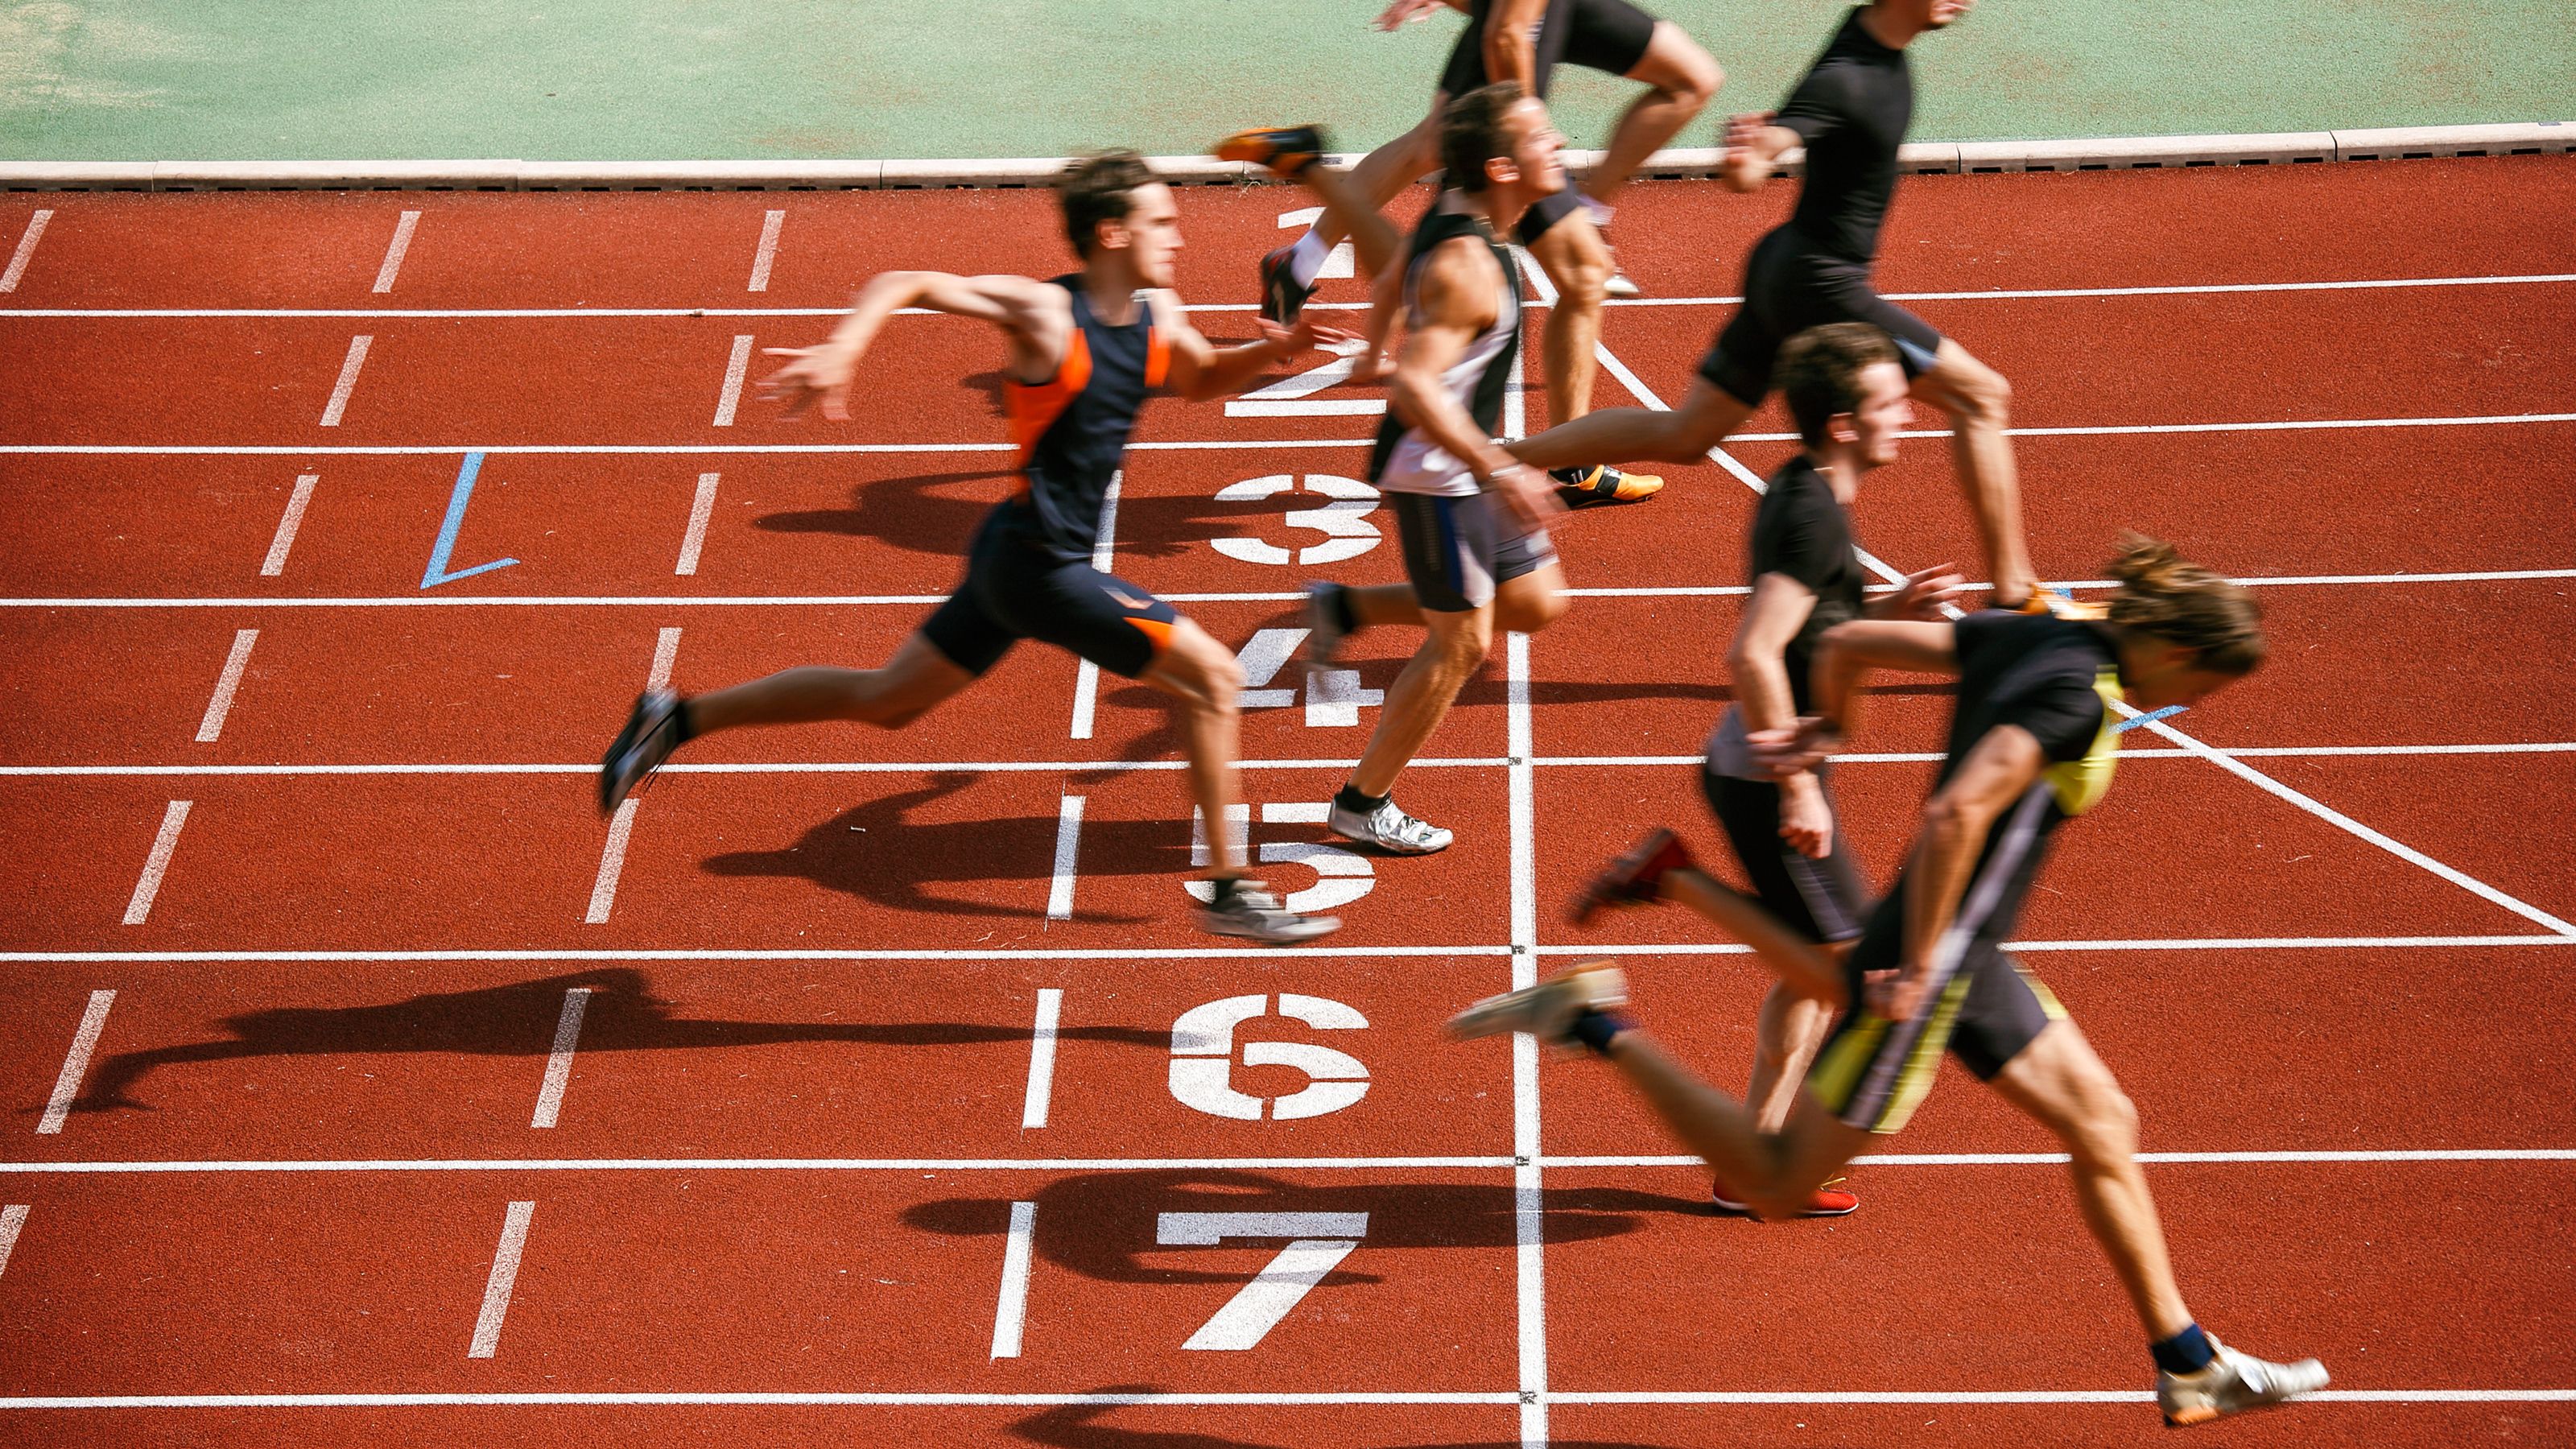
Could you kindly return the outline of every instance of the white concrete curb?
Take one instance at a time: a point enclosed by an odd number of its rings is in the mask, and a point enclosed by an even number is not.
[[[202,191],[207,190],[825,190],[1043,186],[1067,164],[1061,157],[977,160],[681,160],[633,162],[563,162],[507,160],[397,161],[0,162],[0,190]],[[2576,152],[2576,121],[2317,132],[1915,144],[1900,151],[1901,168],[1914,174],[2126,169]],[[1233,184],[1268,179],[1250,167],[1199,156],[1146,158],[1159,174],[1178,184]],[[1679,148],[1656,153],[1642,169],[1654,176],[1706,176],[1716,169],[1722,153],[1714,148]],[[1804,156],[1795,150],[1782,158],[1777,174],[1797,175]],[[1599,152],[1568,152],[1568,163],[1579,170],[1599,160]]]

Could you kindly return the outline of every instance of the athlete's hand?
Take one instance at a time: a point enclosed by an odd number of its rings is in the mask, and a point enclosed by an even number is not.
[[[1379,349],[1364,346],[1355,358],[1349,382],[1354,385],[1369,385],[1392,375],[1396,366],[1396,356],[1393,348]]]
[[[1511,510],[1526,530],[1535,532],[1544,529],[1552,518],[1564,512],[1565,508],[1545,474],[1524,464],[1515,463],[1491,475],[1491,489]]]
[[[1909,1022],[1922,1007],[1926,982],[1925,974],[1909,966],[1897,969],[1865,973],[1867,1008],[1871,1014],[1889,1022]]]
[[[1883,617],[1898,620],[1937,622],[1943,618],[1942,606],[1967,591],[1961,576],[1949,571],[1956,566],[1946,562],[1909,574],[1894,594],[1888,596]]]
[[[1811,771],[1838,750],[1842,742],[1838,731],[1816,716],[1802,717],[1795,726],[1751,731],[1747,737],[1755,763],[1774,780],[1784,781]]]
[[[1810,858],[1823,859],[1831,852],[1833,820],[1817,777],[1811,773],[1799,773],[1781,781],[1781,817],[1780,836],[1791,848]]]
[[[785,366],[759,381],[757,389],[760,399],[784,404],[782,416],[791,419],[819,400],[824,417],[836,422],[848,421],[848,395],[858,357],[854,351],[838,343],[829,341],[807,348],[763,348],[765,355],[793,359]]]
[[[1718,177],[1725,186],[1740,193],[1750,193],[1759,189],[1770,177],[1771,158],[1760,155],[1755,148],[1756,139],[1774,123],[1774,112],[1737,114],[1729,118],[1721,141],[1725,151]]]
[[[1360,335],[1346,329],[1318,324],[1302,313],[1293,326],[1284,326],[1268,318],[1256,319],[1265,341],[1279,348],[1285,356],[1294,356],[1319,348],[1340,352],[1365,342]]]
[[[1434,11],[1448,7],[1443,0],[1393,0],[1376,19],[1375,26],[1383,32],[1394,32],[1406,24],[1426,18]]]

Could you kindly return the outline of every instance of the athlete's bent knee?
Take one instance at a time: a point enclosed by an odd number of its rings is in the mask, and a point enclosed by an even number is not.
[[[2095,1166],[2116,1166],[2132,1161],[2139,1145],[2139,1118],[2133,1102],[2115,1083],[2084,1087],[2077,1120],[2067,1142],[2071,1154],[2080,1162]]]
[[[1693,114],[1706,105],[1725,82],[1724,71],[1710,54],[1677,25],[1669,21],[1657,21],[1649,48],[1647,63],[1639,68],[1653,70],[1652,84],[1674,103],[1686,107]]]
[[[1546,589],[1531,591],[1500,600],[1497,610],[1497,626],[1506,632],[1528,634],[1540,633],[1563,614],[1568,603],[1560,590]]]

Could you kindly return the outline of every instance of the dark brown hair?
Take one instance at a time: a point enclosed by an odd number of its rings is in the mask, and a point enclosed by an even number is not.
[[[1097,241],[1097,227],[1104,222],[1123,221],[1132,209],[1132,192],[1159,180],[1141,157],[1132,150],[1116,149],[1074,159],[1055,182],[1068,239],[1078,255],[1087,261]]]
[[[2181,645],[2193,651],[2195,667],[2232,676],[2246,676],[2263,663],[2269,650],[2261,630],[2260,610],[2250,592],[2183,558],[2171,544],[2130,533],[2108,570],[2119,585],[2108,606],[2110,623]]]
[[[1860,375],[1869,365],[1900,360],[1891,339],[1877,327],[1861,322],[1839,322],[1812,327],[1792,336],[1782,348],[1777,368],[1780,384],[1802,440],[1808,448],[1821,448],[1826,442],[1825,428],[1832,416],[1856,412],[1862,397]]]
[[[1446,174],[1445,186],[1471,193],[1483,193],[1489,183],[1485,168],[1489,159],[1511,153],[1504,126],[1507,114],[1525,95],[1516,80],[1491,83],[1451,101],[1441,121],[1441,152]]]

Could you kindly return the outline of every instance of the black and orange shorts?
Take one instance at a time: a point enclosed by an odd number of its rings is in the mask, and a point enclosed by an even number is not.
[[[1055,645],[1126,678],[1144,675],[1167,646],[1179,612],[1140,586],[1029,542],[1012,526],[1011,511],[1019,505],[1005,502],[985,518],[970,548],[966,577],[922,626],[921,632],[946,658],[979,677],[1024,637]]]

